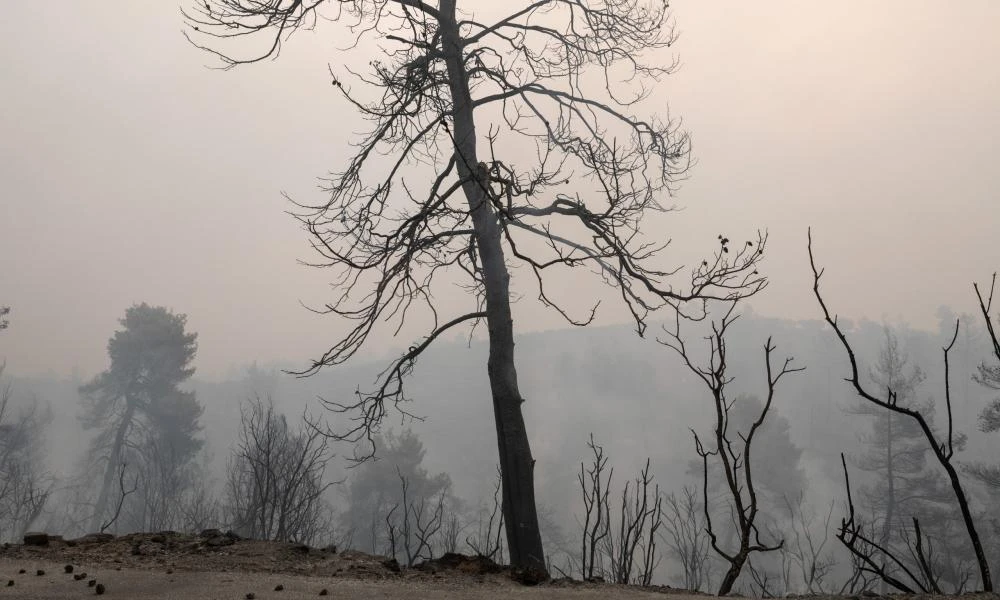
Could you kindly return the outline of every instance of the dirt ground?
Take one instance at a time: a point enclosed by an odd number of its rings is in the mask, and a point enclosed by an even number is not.
[[[197,535],[171,533],[87,536],[74,540],[47,537],[30,545],[0,545],[0,599],[46,600],[90,598],[98,594],[108,598],[217,600],[293,600],[322,597],[343,600],[489,599],[525,599],[582,600],[612,598],[631,600],[704,600],[705,595],[665,587],[649,588],[559,580],[529,586],[515,581],[516,575],[486,559],[451,555],[412,569],[403,569],[387,558],[353,551],[338,552],[335,548],[319,549],[293,544],[245,540],[213,530]],[[858,597],[812,597],[808,600],[879,600],[877,595]],[[961,600],[1000,600],[999,594],[966,594]],[[906,600],[949,600],[941,597],[913,596]]]
[[[323,589],[328,590],[327,598],[342,600],[412,600],[423,598],[447,600],[470,599],[534,599],[573,600],[600,599],[613,597],[638,600],[655,598],[662,600],[661,594],[614,586],[563,587],[547,584],[531,587],[523,586],[510,580],[477,582],[467,579],[433,581],[405,579],[366,580],[353,578],[251,573],[189,572],[175,572],[169,575],[163,572],[124,567],[121,571],[104,568],[96,569],[81,565],[87,572],[87,580],[75,581],[71,574],[64,574],[62,564],[48,561],[32,561],[0,559],[0,599],[15,598],[22,600],[69,600],[95,597],[95,588],[88,587],[87,582],[92,578],[105,585],[105,598],[176,600],[245,599],[248,593],[254,594],[255,600],[299,600],[319,598]],[[44,576],[34,575],[38,567],[46,571]],[[8,579],[16,581],[14,587],[4,587]],[[27,570],[26,574],[16,575],[21,567]],[[279,584],[284,590],[274,591]]]
[[[420,598],[462,599],[549,598],[560,600],[602,598],[663,599],[666,592],[675,600],[693,600],[699,596],[665,588],[650,589],[558,580],[530,586],[514,581],[510,572],[483,558],[451,556],[418,568],[402,569],[391,560],[359,552],[309,548],[301,545],[242,540],[216,532],[200,535],[187,535],[165,532],[158,534],[134,534],[116,537],[92,536],[65,541],[56,537],[41,545],[5,545],[0,548],[0,599],[13,598],[28,600],[90,598],[96,595],[100,584],[103,597],[145,599],[247,599],[251,593],[254,600],[316,598],[325,590],[328,598],[348,600],[374,599],[413,600]]]

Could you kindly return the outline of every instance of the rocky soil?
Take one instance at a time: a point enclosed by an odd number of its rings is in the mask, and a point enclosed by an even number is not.
[[[68,540],[44,534],[28,534],[23,544],[0,545],[0,599],[47,600],[104,596],[116,598],[209,600],[226,598],[249,600],[276,598],[287,600],[325,596],[347,600],[374,598],[392,600],[481,598],[493,600],[512,598],[570,600],[613,598],[656,600],[670,593],[672,600],[703,600],[704,595],[665,587],[643,588],[559,579],[538,583],[527,574],[514,572],[485,558],[451,554],[410,569],[402,568],[393,560],[356,551],[338,552],[336,548],[311,548],[306,545],[248,540],[216,530],[207,530],[198,535],[167,532],[122,535],[94,534]],[[997,594],[963,595],[962,600],[1000,600]],[[811,600],[878,600],[877,596],[854,598],[813,596]],[[939,597],[921,596],[911,600],[946,600]]]
[[[237,535],[209,529],[198,535],[167,532],[122,535],[92,534],[71,540],[40,533],[27,535],[23,544],[0,545],[0,598],[48,599],[99,596],[134,598],[250,598],[282,598],[286,600],[324,595],[336,598],[379,598],[407,600],[426,598],[603,598],[611,596],[633,598],[662,598],[663,593],[678,592],[669,588],[645,589],[577,582],[566,579],[538,582],[528,574],[515,572],[486,558],[450,554],[412,568],[402,568],[394,560],[351,550],[340,552],[335,548],[312,548],[305,545],[240,539]]]

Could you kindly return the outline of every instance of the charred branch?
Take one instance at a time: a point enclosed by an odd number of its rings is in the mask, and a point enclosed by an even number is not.
[[[851,368],[851,375],[844,379],[849,382],[860,397],[874,405],[912,419],[919,425],[937,461],[948,475],[951,487],[960,510],[967,533],[977,561],[981,583],[985,591],[993,591],[993,586],[990,569],[958,471],[952,461],[955,452],[952,410],[949,386],[949,353],[956,341],[959,324],[956,319],[955,332],[949,344],[942,349],[944,356],[947,436],[944,440],[940,440],[920,410],[899,404],[896,391],[890,388],[883,399],[868,391],[861,383],[857,357],[839,323],[837,316],[831,314],[820,292],[820,280],[826,269],[817,269],[813,253],[811,229],[808,234],[807,248],[813,276],[813,292],[824,314],[824,319],[831,327],[847,354]],[[903,590],[885,574],[883,569],[878,575],[898,589]],[[856,529],[852,529],[846,537],[853,544]],[[876,546],[878,552],[886,552],[883,548]],[[849,522],[853,522],[853,509]],[[862,540],[867,544],[871,540]],[[982,307],[982,298],[979,294]]]
[[[721,582],[718,594],[724,595],[730,592],[741,571],[753,553],[777,551],[783,547],[784,539],[770,544],[762,541],[758,525],[759,501],[754,483],[751,457],[754,438],[763,424],[771,408],[778,383],[786,375],[804,370],[804,367],[792,367],[793,358],[786,358],[778,370],[772,363],[772,353],[776,349],[769,337],[764,346],[764,364],[767,380],[767,394],[761,411],[746,433],[739,432],[736,440],[730,430],[730,410],[733,405],[727,394],[727,387],[734,379],[728,375],[727,330],[739,318],[734,313],[737,304],[734,300],[728,306],[720,321],[711,321],[711,333],[706,337],[710,349],[707,365],[696,364],[681,333],[680,316],[676,317],[673,331],[664,327],[667,337],[658,341],[676,352],[690,371],[700,379],[710,393],[713,401],[714,423],[712,440],[707,443],[693,430],[695,449],[702,462],[702,501],[707,531],[712,547],[718,555],[729,563],[729,567]],[[734,549],[723,548],[713,526],[708,487],[710,462],[717,462],[722,469],[726,488],[726,495],[739,537],[739,546]]]

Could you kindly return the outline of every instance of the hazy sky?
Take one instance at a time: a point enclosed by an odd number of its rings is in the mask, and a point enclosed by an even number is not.
[[[204,68],[211,60],[185,43],[177,3],[165,2],[55,0],[5,4],[0,27],[0,274],[0,304],[12,305],[11,328],[0,336],[0,352],[14,373],[71,372],[89,377],[106,365],[105,344],[129,304],[145,301],[188,313],[190,329],[199,332],[198,366],[201,376],[220,377],[229,367],[251,361],[304,360],[321,352],[344,327],[335,318],[314,316],[299,305],[326,299],[328,273],[299,266],[295,259],[310,258],[306,238],[287,214],[282,190],[305,199],[316,199],[316,177],[342,167],[359,122],[331,90],[326,63],[338,64],[344,31],[333,23],[294,37],[279,60],[227,73]],[[656,92],[692,134],[697,165],[675,199],[685,210],[656,222],[679,248],[692,255],[710,251],[717,232],[741,239],[764,227],[772,234],[766,268],[773,285],[751,303],[760,314],[816,318],[805,252],[805,227],[813,225],[831,303],[845,316],[902,319],[930,327],[939,304],[972,311],[972,284],[1000,268],[1000,34],[1000,4],[994,0],[801,2],[792,0],[747,3],[676,0],[672,4],[682,40],[675,47],[684,67]],[[516,306],[517,325],[528,330],[562,326],[554,315],[524,301]],[[603,321],[625,320],[625,311],[608,306]],[[380,338],[376,353],[411,341]]]

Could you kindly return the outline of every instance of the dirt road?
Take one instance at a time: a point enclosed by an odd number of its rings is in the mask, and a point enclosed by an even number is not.
[[[328,590],[327,598],[334,600],[415,600],[424,598],[445,600],[474,599],[490,600],[511,599],[594,600],[612,597],[630,600],[704,600],[705,596],[657,593],[615,586],[581,585],[525,587],[510,581],[488,579],[480,583],[469,581],[402,581],[398,580],[370,581],[347,578],[217,572],[176,571],[170,574],[163,570],[92,568],[85,564],[75,565],[73,574],[65,573],[64,564],[47,561],[0,559],[0,600],[69,600],[96,597],[96,587],[88,587],[88,581],[94,579],[105,586],[104,598],[173,600],[244,600],[250,592],[256,600],[296,600],[319,598],[322,589]],[[86,573],[86,579],[74,580],[74,574]],[[35,575],[38,569],[44,570],[44,575]],[[9,580],[15,581],[13,586],[7,586]],[[274,591],[279,584],[284,590]]]

